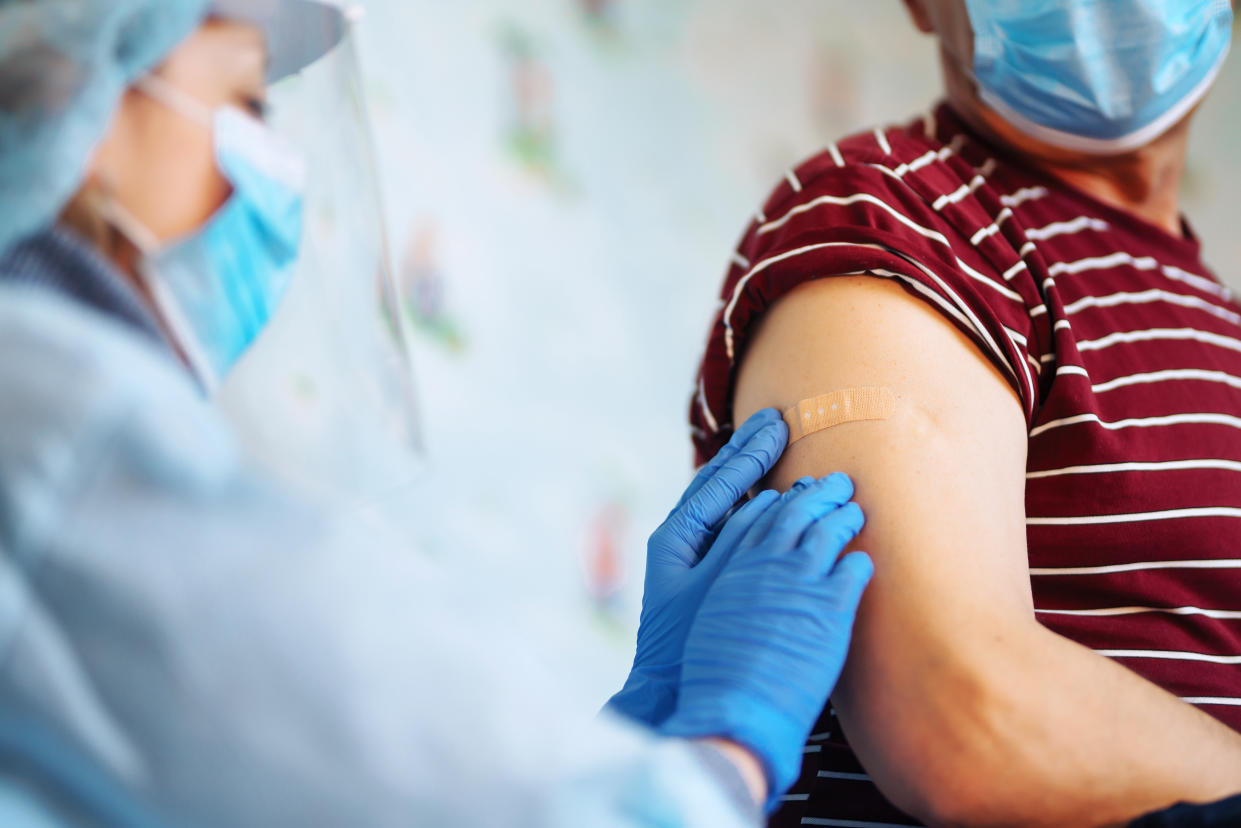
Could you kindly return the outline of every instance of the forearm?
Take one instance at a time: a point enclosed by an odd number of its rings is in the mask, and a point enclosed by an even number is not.
[[[922,692],[922,700],[893,698],[877,702],[873,688],[865,700],[852,674],[845,678],[835,700],[851,742],[874,779],[897,804],[933,824],[990,825],[1113,825],[1179,801],[1212,801],[1241,791],[1241,735],[1112,661],[1031,623],[1028,629],[995,634],[968,655],[968,664],[946,653],[938,677],[932,671],[907,683]]]

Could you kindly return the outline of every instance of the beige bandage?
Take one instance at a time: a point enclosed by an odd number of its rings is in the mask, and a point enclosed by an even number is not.
[[[789,429],[789,444],[813,433],[849,422],[885,420],[891,417],[895,410],[895,399],[890,389],[883,386],[840,390],[802,401],[784,413],[784,419]]]

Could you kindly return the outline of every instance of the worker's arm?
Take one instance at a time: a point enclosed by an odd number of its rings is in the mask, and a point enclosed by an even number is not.
[[[1024,482],[1027,434],[1020,402],[1001,374],[937,312],[893,283],[870,277],[845,277],[803,285],[768,311],[743,359],[734,407],[739,420],[760,407],[784,408],[825,392],[859,386],[888,386],[896,396],[896,414],[888,420],[845,424],[807,437],[789,447],[772,476],[780,489],[802,476],[839,470],[853,476],[868,523],[855,545],[872,553],[878,574],[860,612],[848,666],[833,698],[847,736],[870,775],[896,805],[934,824],[1104,825],[1122,822],[1178,800],[1207,801],[1241,790],[1241,736],[1134,673],[1041,627],[1033,613],[1025,539]]]

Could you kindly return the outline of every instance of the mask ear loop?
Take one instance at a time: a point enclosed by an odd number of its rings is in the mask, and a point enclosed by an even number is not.
[[[136,247],[140,256],[137,273],[150,294],[167,332],[208,396],[214,395],[219,385],[218,378],[190,323],[165,285],[152,271],[150,261],[165,244],[137,217],[110,195],[101,200],[100,208],[103,217]],[[208,129],[213,129],[214,113],[211,108],[157,75],[148,74],[135,81],[133,88],[172,111]]]
[[[198,100],[163,78],[154,74],[146,74],[133,83],[133,88],[142,93],[152,100],[208,129],[213,129],[214,112],[211,107]]]
[[[149,293],[168,335],[179,350],[193,373],[209,397],[214,395],[219,385],[215,372],[188,320],[166,286],[152,271],[149,262],[163,245],[160,239],[138,218],[109,194],[101,198],[98,207],[103,218],[134,245],[140,255],[136,272]]]

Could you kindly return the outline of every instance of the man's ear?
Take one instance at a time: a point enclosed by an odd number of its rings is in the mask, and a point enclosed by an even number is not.
[[[903,0],[912,19],[917,28],[922,32],[926,34],[931,34],[935,31],[929,14],[927,9],[925,0]]]

